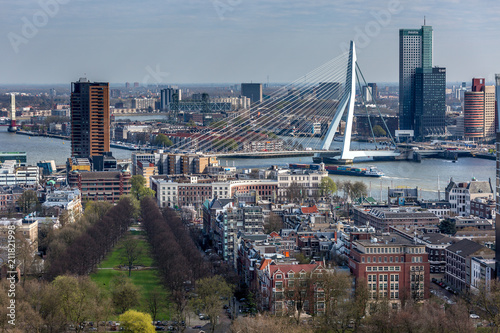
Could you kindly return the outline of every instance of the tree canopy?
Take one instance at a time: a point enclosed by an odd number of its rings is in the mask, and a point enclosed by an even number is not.
[[[164,146],[169,147],[173,145],[173,142],[164,134],[161,133],[157,135],[154,141],[154,144],[160,146]]]
[[[336,192],[337,192],[337,186],[333,180],[329,177],[323,177],[320,183],[320,189],[322,193],[323,196],[329,196]]]
[[[119,316],[119,320],[125,332],[142,333],[155,333],[155,328],[152,324],[152,319],[150,315],[145,313],[140,312],[133,310],[129,310]]]
[[[386,136],[387,134],[387,132],[379,125],[375,125],[373,128],[373,132],[375,136],[379,137],[382,136]]]

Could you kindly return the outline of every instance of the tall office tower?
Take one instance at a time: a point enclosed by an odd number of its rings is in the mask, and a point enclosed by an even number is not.
[[[443,136],[446,132],[445,118],[446,108],[446,98],[445,94],[446,84],[446,68],[433,67],[435,68],[416,68],[414,79],[414,132],[415,137],[419,138],[423,138],[431,136]]]
[[[176,86],[171,86],[171,87],[163,89],[161,89],[160,98],[160,109],[166,111],[170,110],[170,104],[173,103],[178,103],[182,99],[181,94],[181,90]]]
[[[242,83],[241,86],[241,95],[250,98],[252,104],[253,103],[258,102],[262,102],[263,93],[262,92],[262,84],[258,83]]]
[[[343,94],[342,87],[342,83],[338,82],[320,82],[318,88],[316,92],[316,98],[319,99],[340,100],[341,99]]]
[[[414,103],[413,86],[416,68],[432,68],[432,41],[433,31],[431,26],[424,26],[420,29],[400,29],[399,36],[400,55],[399,72],[399,128],[402,130],[410,130],[414,129]]]
[[[85,78],[81,78],[78,82],[73,82],[71,88],[71,124],[72,156],[86,158],[92,156],[98,156],[110,151],[110,122],[109,99],[109,83],[99,82],[91,82]]]
[[[464,93],[464,135],[467,139],[476,140],[492,140],[495,136],[495,86],[485,86],[485,78],[474,78],[472,81],[472,90]]]
[[[11,132],[15,132],[17,131],[16,116],[16,107],[15,94],[11,93],[11,108],[9,116],[10,118],[10,124],[8,128],[8,131]]]

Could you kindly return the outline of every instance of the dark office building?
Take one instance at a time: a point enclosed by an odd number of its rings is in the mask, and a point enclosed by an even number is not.
[[[424,26],[420,29],[400,29],[399,37],[400,41],[399,86],[399,128],[402,130],[413,130],[415,126],[414,112],[415,110],[414,104],[415,100],[413,95],[414,89],[415,70],[418,68],[432,68],[432,41],[433,31],[431,26]]]
[[[262,102],[262,95],[263,97],[262,88],[262,84],[258,83],[242,83],[241,86],[241,95],[250,98],[252,104],[256,102]]]
[[[317,99],[322,99],[337,100],[341,99],[344,92],[342,89],[342,84],[339,82],[320,82],[316,94]]]
[[[435,68],[417,68],[415,73],[414,84],[414,129],[416,138],[424,138],[430,136],[441,136],[445,134],[445,121],[446,103],[445,99],[446,79],[446,68],[433,67]]]
[[[71,88],[71,126],[72,156],[86,158],[92,156],[102,155],[110,150],[110,122],[109,99],[109,83],[99,82],[90,82],[86,78],[82,78],[77,82],[73,82]]]

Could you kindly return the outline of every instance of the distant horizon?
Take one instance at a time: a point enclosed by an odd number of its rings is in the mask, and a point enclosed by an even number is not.
[[[49,8],[37,0],[21,0],[3,3],[0,23],[2,58],[0,84],[62,84],[86,75],[94,81],[155,83],[180,82],[184,84],[215,82],[267,82],[267,78],[274,82],[290,82],[346,51],[350,40],[356,41],[358,60],[368,82],[397,82],[399,75],[399,29],[419,29],[425,23],[433,28],[433,66],[446,67],[449,82],[469,81],[473,77],[483,77],[492,82],[500,67],[497,56],[500,52],[500,44],[492,43],[500,33],[500,9],[485,2],[461,2],[457,0],[447,0],[431,3],[394,0],[378,1],[358,0],[318,1],[310,2],[277,0],[229,1],[186,0],[142,1],[122,0],[118,7],[114,2],[54,0],[57,4]]]

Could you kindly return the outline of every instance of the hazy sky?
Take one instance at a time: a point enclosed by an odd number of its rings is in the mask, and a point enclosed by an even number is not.
[[[0,83],[69,83],[84,75],[94,81],[156,83],[266,82],[268,74],[271,82],[289,82],[294,80],[340,54],[351,39],[356,39],[358,46],[358,61],[368,81],[381,82],[398,82],[398,29],[403,28],[419,28],[423,23],[424,14],[434,30],[434,65],[447,67],[447,81],[470,81],[472,77],[486,77],[489,81],[500,68],[500,3],[496,0],[438,0],[428,1],[410,0],[162,0],[1,0],[0,5]]]

